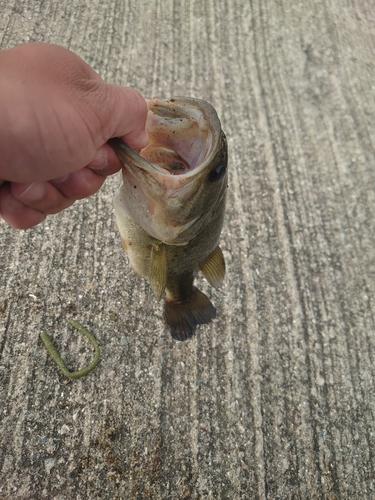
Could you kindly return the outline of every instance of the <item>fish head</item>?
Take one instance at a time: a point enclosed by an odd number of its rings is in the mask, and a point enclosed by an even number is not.
[[[158,99],[147,99],[148,113],[146,128],[149,136],[149,144],[137,154],[122,143],[120,152],[118,145],[113,148],[124,164],[123,174],[122,199],[126,207],[126,211],[148,234],[168,245],[186,245],[195,237],[215,218],[222,220],[224,210],[227,185],[227,143],[216,112],[212,106],[204,101],[192,98]]]

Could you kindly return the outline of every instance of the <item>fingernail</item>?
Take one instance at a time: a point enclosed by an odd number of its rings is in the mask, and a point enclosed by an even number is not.
[[[70,175],[68,174],[66,175],[52,179],[50,182],[54,184],[58,184],[63,182],[67,180],[68,179]]]
[[[36,202],[43,198],[45,194],[45,188],[43,184],[41,183],[35,182],[31,184],[30,184],[25,190],[18,195],[18,197],[22,202],[33,203],[31,202]]]
[[[19,210],[25,207],[25,205],[15,198],[10,194],[6,200],[7,205],[13,209]]]
[[[88,166],[90,169],[95,170],[101,170],[108,166],[109,164],[108,158],[106,154],[100,153],[92,160]]]

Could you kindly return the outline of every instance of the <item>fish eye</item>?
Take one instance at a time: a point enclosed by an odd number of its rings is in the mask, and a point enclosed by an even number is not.
[[[226,165],[224,164],[220,164],[211,171],[208,177],[208,180],[211,182],[216,182],[222,179],[226,171]]]

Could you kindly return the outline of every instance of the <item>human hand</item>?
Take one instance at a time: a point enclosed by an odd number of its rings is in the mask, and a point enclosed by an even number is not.
[[[29,228],[41,222],[49,214],[56,213],[71,205],[74,201],[91,195],[99,189],[107,176],[120,170],[122,166],[113,151],[106,142],[110,137],[121,137],[132,149],[140,149],[147,145],[148,139],[145,129],[147,106],[141,95],[133,89],[105,83],[94,70],[75,54],[61,47],[45,44],[25,44],[0,53],[0,216],[12,226],[21,229]]]

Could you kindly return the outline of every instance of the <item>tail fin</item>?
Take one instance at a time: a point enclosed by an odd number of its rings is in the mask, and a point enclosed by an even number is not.
[[[209,323],[212,319],[216,317],[216,310],[206,295],[193,286],[193,292],[187,300],[181,302],[173,301],[166,301],[164,314],[166,323],[170,327],[170,331],[173,338],[180,341],[184,341],[193,335],[197,325]]]

